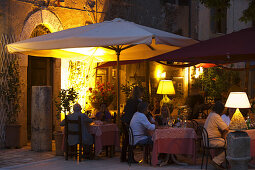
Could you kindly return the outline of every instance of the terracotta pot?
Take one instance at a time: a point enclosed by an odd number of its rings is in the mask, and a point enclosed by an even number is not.
[[[55,143],[56,151],[56,156],[63,156],[64,154],[64,152],[62,146],[64,140],[63,139],[64,134],[60,131],[56,131],[58,132],[54,132]]]
[[[8,148],[21,148],[21,125],[19,124],[14,124],[10,125],[6,125],[5,142],[5,146]]]

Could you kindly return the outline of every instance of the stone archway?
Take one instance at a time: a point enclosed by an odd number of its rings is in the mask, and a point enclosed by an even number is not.
[[[54,32],[63,30],[63,27],[58,17],[52,12],[48,10],[43,9],[38,11],[37,11],[30,15],[25,22],[20,35],[20,40],[24,40],[34,36],[35,30],[36,30],[42,25],[50,31],[51,33]],[[22,144],[25,145],[27,144],[27,111],[28,113],[27,104],[28,95],[27,97],[28,76],[27,78],[28,70],[28,56],[26,55],[20,55],[20,76],[22,84],[21,91],[21,98],[20,102],[21,110],[19,117],[18,116],[19,121],[22,125],[21,133],[22,139]],[[56,97],[58,92],[61,87],[61,60],[59,59],[54,59],[53,62],[53,97]],[[53,121],[55,125],[56,120],[54,118]],[[57,113],[53,113],[54,116]],[[52,117],[55,118],[55,116]]]
[[[59,19],[55,14],[48,10],[39,10],[31,15],[26,21],[23,27],[22,32],[20,36],[20,40],[24,40],[30,38],[31,35],[34,29],[39,25],[45,25],[50,31],[51,32],[55,32],[63,30],[63,27]]]

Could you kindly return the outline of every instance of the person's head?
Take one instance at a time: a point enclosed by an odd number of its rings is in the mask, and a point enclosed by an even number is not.
[[[101,112],[105,112],[107,108],[107,107],[106,103],[101,103],[100,106],[100,110]]]
[[[224,105],[221,103],[223,102],[217,101],[213,107],[212,110],[213,111],[218,114],[221,115],[222,115],[222,114],[224,110]]]
[[[148,112],[148,106],[147,102],[142,102],[138,104],[137,111],[141,113],[147,114]]]
[[[76,103],[73,107],[73,111],[76,112],[80,112],[82,109],[80,105],[81,104]]]
[[[133,96],[131,97],[136,98],[141,98],[143,95],[143,91],[144,93],[143,88],[139,87],[140,86],[135,86],[133,89]]]

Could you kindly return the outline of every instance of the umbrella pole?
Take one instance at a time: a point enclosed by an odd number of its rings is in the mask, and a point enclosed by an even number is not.
[[[121,49],[118,45],[116,49],[117,61],[117,115],[120,116],[120,79],[119,70],[120,72],[119,63],[119,58],[121,50]]]

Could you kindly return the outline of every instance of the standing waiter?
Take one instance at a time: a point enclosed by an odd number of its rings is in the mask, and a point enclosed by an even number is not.
[[[143,94],[143,90],[141,87],[135,86],[133,90],[133,92],[132,97],[127,100],[124,110],[124,113],[121,119],[122,121],[122,127],[124,135],[124,139],[122,141],[122,147],[121,158],[121,162],[123,162],[127,161],[126,158],[127,147],[129,143],[128,126],[129,128],[130,122],[135,112],[137,112],[137,107],[140,102],[142,102],[141,96],[142,98]],[[136,162],[133,157],[132,160],[133,158],[132,162]]]

